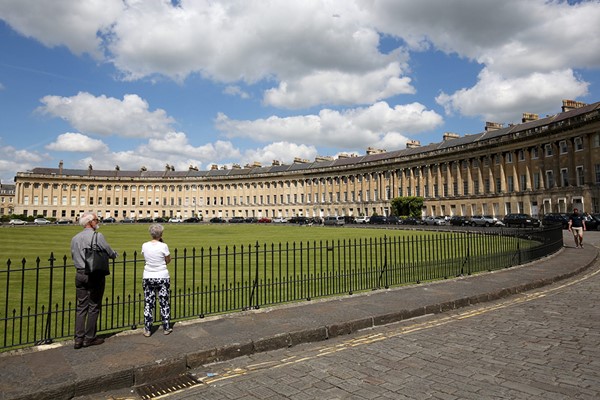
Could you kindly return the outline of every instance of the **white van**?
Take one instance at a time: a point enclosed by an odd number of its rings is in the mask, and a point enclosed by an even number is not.
[[[337,225],[337,226],[345,224],[344,217],[338,216],[326,216],[324,220],[324,225]]]

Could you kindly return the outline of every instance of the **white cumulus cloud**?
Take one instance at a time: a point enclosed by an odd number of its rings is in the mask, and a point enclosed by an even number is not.
[[[296,143],[309,143],[326,147],[338,147],[361,150],[383,140],[388,134],[387,143],[392,147],[399,147],[405,144],[406,138],[400,135],[409,134],[415,134],[433,129],[442,124],[443,120],[441,116],[434,111],[426,109],[422,104],[414,103],[403,106],[390,106],[385,102],[379,102],[369,107],[342,111],[327,109],[321,110],[318,115],[309,115],[286,117],[271,117],[264,119],[250,120],[233,120],[223,114],[219,115],[216,121],[217,129],[231,137],[245,137],[260,141],[284,141]],[[397,143],[393,138],[398,139]]]
[[[312,74],[303,76],[296,80],[282,81],[277,88],[270,89],[265,92],[264,100],[265,104],[283,108],[303,108],[312,106],[316,104],[344,104],[348,105],[361,104],[367,104],[400,94],[412,94],[416,91],[411,85],[411,78],[401,77],[401,69],[399,63],[395,62],[380,69],[363,73],[350,73],[337,70],[331,71],[317,71]]]
[[[233,96],[237,96],[243,99],[247,99],[251,96],[246,92],[242,90],[240,86],[234,85],[229,85],[224,89],[223,93]]]
[[[54,151],[81,152],[106,152],[109,148],[100,140],[91,138],[85,135],[78,133],[65,133],[58,136],[55,141],[45,146],[46,149]]]
[[[44,1],[32,0],[2,0],[0,4],[0,17],[12,26],[15,30],[28,37],[34,38],[49,47],[66,46],[75,54],[88,53],[98,58],[103,57],[102,32],[108,32],[110,27],[122,13],[124,8],[122,0],[89,0],[83,1],[61,0]]]
[[[139,170],[142,166],[152,170],[162,170],[167,164],[176,167],[176,170],[185,170],[192,166],[200,168],[205,167],[213,163],[227,164],[234,160],[239,160],[242,156],[241,151],[228,141],[217,141],[197,146],[192,145],[184,132],[170,132],[159,138],[152,138],[132,150],[95,152],[84,158],[79,160],[78,165],[83,168],[91,164],[97,169],[112,169],[117,165],[124,170]]]
[[[41,101],[44,105],[38,108],[40,112],[64,119],[74,128],[86,134],[109,135],[144,138],[160,136],[170,131],[174,120],[166,114],[164,110],[158,109],[150,112],[148,103],[137,95],[133,94],[125,95],[122,100],[101,95],[97,97],[89,93],[81,92],[75,96],[69,97],[51,96],[42,97]]]
[[[533,73],[529,75],[511,79],[507,79],[486,69],[479,74],[479,81],[474,87],[460,90],[450,95],[442,93],[436,98],[437,102],[444,107],[447,113],[457,113],[469,116],[483,116],[487,121],[502,122],[514,122],[515,117],[521,116],[515,110],[537,113],[554,108],[557,103],[555,99],[570,98],[576,98],[587,93],[588,84],[577,79],[571,70],[560,71],[545,73]]]
[[[296,157],[304,159],[313,159],[317,154],[317,150],[315,146],[292,143],[283,141],[281,142],[275,142],[261,148],[252,149],[244,151],[243,158],[246,163],[260,162],[264,166],[269,165],[274,161],[279,161],[285,164],[292,164]]]
[[[33,168],[50,159],[48,155],[37,152],[16,148],[13,146],[4,146],[0,145],[0,182],[5,183],[13,183],[14,181],[15,171],[25,171]]]
[[[159,138],[150,139],[148,143],[139,149],[142,154],[155,154],[159,157],[166,154],[176,156],[182,156],[201,160],[212,159],[223,159],[239,157],[239,150],[235,149],[231,143],[226,141],[217,141],[214,143],[208,143],[201,146],[194,146],[190,144],[186,135],[180,132],[170,132],[163,137]]]

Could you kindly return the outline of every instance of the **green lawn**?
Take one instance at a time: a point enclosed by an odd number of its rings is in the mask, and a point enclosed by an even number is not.
[[[503,267],[512,264],[511,258],[520,242],[522,247],[534,244],[516,238],[493,235],[467,235],[463,233],[374,228],[369,226],[335,227],[258,224],[165,224],[164,240],[169,246],[174,260],[170,265],[173,316],[180,318],[234,311],[250,306],[267,305],[437,279]],[[68,337],[73,328],[74,298],[73,284],[75,271],[70,255],[70,239],[83,228],[79,226],[54,226],[0,227],[0,285],[5,293],[0,298],[0,316],[6,319],[0,325],[0,348],[36,342],[41,337]],[[144,262],[140,252],[142,243],[150,239],[147,224],[115,224],[102,226],[100,230],[119,255],[107,283],[101,326],[102,331],[118,330],[139,324],[143,307],[141,284]],[[45,323],[49,304],[52,308],[52,327]],[[55,258],[52,269],[48,260],[52,252]],[[42,330],[52,330],[45,336],[40,336]]]
[[[219,247],[261,244],[302,242],[311,241],[330,241],[340,239],[354,239],[380,237],[392,237],[432,235],[427,232],[413,232],[389,229],[307,226],[260,224],[162,224],[165,228],[163,236],[171,251],[196,248],[213,249]],[[83,228],[77,225],[70,226],[62,225],[43,225],[45,226],[0,227],[0,270],[4,268],[8,259],[13,263],[26,259],[28,264],[38,257],[44,262],[53,251],[55,258],[67,256],[70,264],[70,239]],[[150,239],[148,232],[149,224],[107,224],[102,226],[98,232],[102,232],[109,243],[120,255],[125,251],[129,256],[135,252],[140,252],[142,244]]]

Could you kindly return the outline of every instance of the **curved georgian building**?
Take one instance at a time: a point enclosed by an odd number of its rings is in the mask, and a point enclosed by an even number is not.
[[[366,155],[341,155],[337,158],[319,157],[313,161],[297,159],[290,166],[276,162],[269,166],[251,165],[202,171],[192,168],[186,171],[177,171],[167,165],[164,171],[149,171],[142,167],[139,171],[105,170],[64,168],[62,161],[57,168],[39,168],[16,174],[14,213],[74,219],[89,209],[104,217],[127,218],[190,216],[201,215],[205,218],[220,217],[273,217],[390,214],[390,200],[400,196],[420,196],[425,198],[423,215],[464,215],[489,214],[500,217],[509,213],[524,212],[535,216],[550,212],[567,212],[574,206],[589,212],[600,212],[600,103],[586,104],[564,99],[561,113],[541,118],[534,114],[523,114],[522,123],[508,126],[488,122],[483,132],[471,135],[444,134],[443,141],[423,146],[415,141],[409,142],[406,149],[388,152],[369,148]]]

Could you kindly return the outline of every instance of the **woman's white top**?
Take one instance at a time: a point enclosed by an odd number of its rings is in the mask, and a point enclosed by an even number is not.
[[[165,257],[170,255],[169,249],[166,243],[155,241],[150,241],[142,244],[142,253],[145,260],[145,264],[143,276],[143,279],[158,278],[170,278],[165,259]]]

